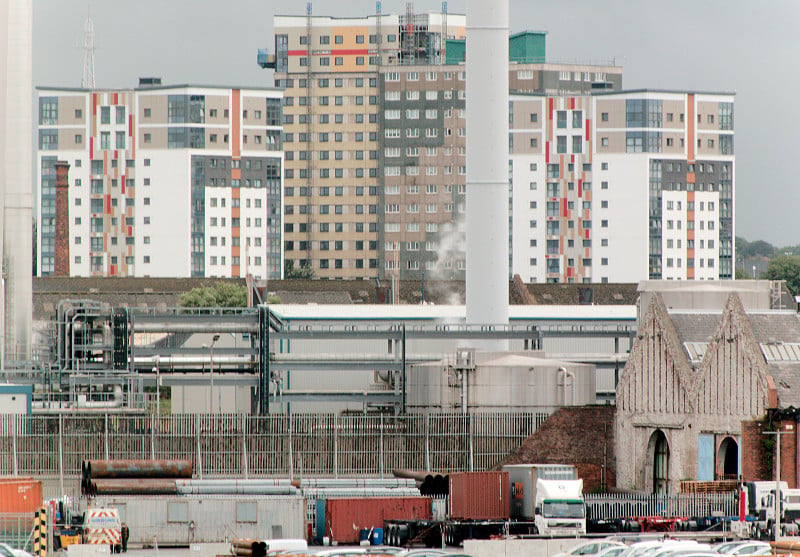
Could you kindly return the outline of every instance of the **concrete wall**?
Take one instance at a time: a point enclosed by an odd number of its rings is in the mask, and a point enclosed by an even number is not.
[[[569,549],[587,540],[578,538],[560,539],[531,539],[525,540],[519,539],[497,540],[464,540],[464,553],[476,557],[549,557]]]

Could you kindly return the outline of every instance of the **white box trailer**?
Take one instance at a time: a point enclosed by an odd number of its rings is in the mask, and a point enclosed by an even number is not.
[[[122,521],[128,525],[130,536],[127,544],[151,546],[189,546],[196,543],[229,542],[236,538],[268,539],[306,538],[306,517],[305,500],[300,496],[218,496],[214,495],[192,496],[171,496],[108,495],[92,498],[91,506],[116,507]]]

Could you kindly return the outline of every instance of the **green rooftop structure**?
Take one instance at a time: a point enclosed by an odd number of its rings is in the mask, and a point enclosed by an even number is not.
[[[509,63],[544,63],[546,59],[546,32],[538,31],[525,31],[509,36]],[[445,65],[456,65],[466,61],[466,41],[462,39],[446,39]]]
[[[509,40],[509,61],[512,63],[544,63],[546,60],[546,32],[536,31],[525,31],[512,35]]]

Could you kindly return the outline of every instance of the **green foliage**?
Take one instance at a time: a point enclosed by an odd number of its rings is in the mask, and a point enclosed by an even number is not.
[[[746,280],[753,279],[754,277],[744,269],[738,268],[735,271],[735,280]]]
[[[246,287],[231,283],[219,282],[212,287],[205,287],[195,288],[182,294],[180,300],[180,306],[185,307],[203,308],[212,307],[232,308],[235,307],[246,307],[247,303],[247,292]]]
[[[310,266],[306,265],[300,266],[299,268],[295,268],[293,260],[287,259],[284,266],[284,275],[285,279],[309,279],[313,278],[313,271]]]
[[[762,240],[758,240],[750,242],[740,237],[735,238],[737,256],[741,259],[744,259],[755,256],[760,256],[773,257],[776,252],[776,248],[767,242]]]
[[[272,294],[268,294],[267,299],[267,304],[281,304],[282,302],[280,297],[276,295]]]
[[[769,280],[784,280],[788,288],[793,295],[800,295],[800,256],[794,255],[779,255],[771,261],[766,271],[761,277]]]

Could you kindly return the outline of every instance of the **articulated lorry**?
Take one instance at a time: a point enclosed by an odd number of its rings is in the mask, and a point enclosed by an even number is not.
[[[747,513],[748,535],[753,538],[774,539],[776,521],[775,517],[776,487],[776,482],[772,481],[745,482],[743,495],[746,499],[745,508]],[[800,528],[800,489],[789,489],[787,482],[780,482],[780,513],[781,535],[797,535]]]
[[[524,464],[504,466],[503,470],[509,473],[509,480],[511,488],[510,509],[512,519],[534,522],[534,533],[546,536],[564,537],[580,536],[586,533],[586,510],[583,494],[583,480],[578,479],[575,466],[567,465]]]

